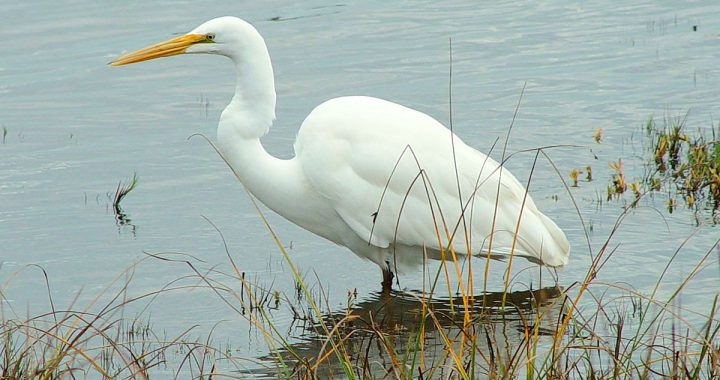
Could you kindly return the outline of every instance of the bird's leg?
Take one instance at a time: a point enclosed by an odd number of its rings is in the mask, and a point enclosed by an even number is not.
[[[384,268],[382,268],[383,280],[381,284],[382,284],[382,288],[383,292],[388,292],[391,290],[394,277],[394,275],[390,268],[390,263],[386,261],[387,266]]]

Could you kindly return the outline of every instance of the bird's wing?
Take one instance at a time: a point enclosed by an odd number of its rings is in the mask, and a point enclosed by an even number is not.
[[[436,250],[446,249],[452,235],[455,251],[477,253],[487,248],[488,238],[494,230],[495,247],[506,251],[510,249],[523,200],[524,210],[516,250],[545,261],[552,261],[542,256],[543,240],[555,239],[563,233],[547,218],[539,212],[521,184],[506,169],[501,174],[498,162],[468,147],[433,118],[417,111],[375,98],[359,97],[334,98],[317,107],[303,123],[295,148],[308,181],[361,239],[382,248],[395,244],[428,248]],[[455,138],[455,160],[450,139]],[[546,233],[548,220],[553,233]],[[496,208],[496,195],[501,194]],[[468,240],[474,241],[468,250]]]

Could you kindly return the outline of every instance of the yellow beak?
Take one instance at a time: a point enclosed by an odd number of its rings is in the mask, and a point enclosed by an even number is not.
[[[186,49],[193,44],[204,42],[209,42],[207,35],[193,34],[188,34],[157,43],[122,56],[109,63],[112,66],[119,66],[158,58],[171,56],[185,53]]]

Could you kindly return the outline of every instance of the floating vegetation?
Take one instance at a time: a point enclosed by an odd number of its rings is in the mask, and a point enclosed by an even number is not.
[[[602,138],[603,130],[602,128],[596,128],[594,132],[593,133],[593,137],[594,141],[598,144],[601,143]]]
[[[711,137],[707,137],[708,131],[698,130],[693,133],[685,125],[686,117],[665,118],[660,124],[651,116],[645,124],[644,129],[648,144],[649,157],[645,163],[646,173],[643,178],[629,183],[625,176],[621,160],[609,164],[613,172],[607,191],[607,200],[620,199],[629,187],[634,197],[631,207],[635,207],[642,194],[660,192],[668,194],[669,199],[665,202],[669,213],[673,213],[682,202],[687,208],[694,210],[696,215],[696,223],[700,221],[699,214],[705,211],[711,211],[713,223],[718,223],[718,211],[720,207],[720,145],[714,125],[709,130]]]
[[[715,215],[720,205],[720,143],[717,139],[714,125],[710,127],[711,138],[706,137],[706,133],[702,131],[692,134],[686,133],[685,119],[675,118],[667,120],[659,127],[651,117],[646,126],[648,136],[654,143],[651,148],[654,155],[653,159],[656,173],[650,176],[646,182],[649,189],[656,191],[662,188],[664,182],[670,191],[681,197],[687,207],[696,211],[709,210]],[[671,210],[675,205],[667,206]]]

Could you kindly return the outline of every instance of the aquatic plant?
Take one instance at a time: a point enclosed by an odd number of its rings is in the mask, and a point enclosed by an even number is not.
[[[614,172],[611,180],[611,184],[608,188],[607,194],[608,192],[607,200],[610,201],[614,197],[618,198],[627,190],[627,186],[623,169],[622,164],[622,159],[618,159],[618,162],[610,162],[609,166]]]
[[[120,206],[120,204],[125,197],[132,191],[136,188],[138,181],[137,173],[133,173],[132,177],[128,183],[119,182],[115,191],[112,203],[112,205],[117,214],[122,214],[122,209]]]
[[[675,211],[680,200],[688,208],[694,210],[696,223],[702,222],[701,214],[709,211],[711,216],[710,220],[714,223],[718,223],[718,212],[720,208],[720,142],[716,137],[716,127],[712,125],[708,128],[690,132],[685,125],[686,117],[664,118],[662,123],[658,123],[651,116],[644,125],[644,134],[647,138],[647,143],[649,155],[643,164],[646,173],[642,179],[636,180],[629,184],[634,199],[629,206],[636,207],[640,194],[662,192],[667,194],[666,206],[669,213]],[[626,179],[622,167],[622,161],[609,163],[614,173],[607,188],[608,200],[621,198],[627,187]],[[707,137],[708,129],[712,137]]]
[[[569,173],[569,178],[571,179],[572,183],[571,187],[578,187],[578,179],[580,174],[582,174],[582,172],[580,170],[576,169],[571,169],[571,170]]]

